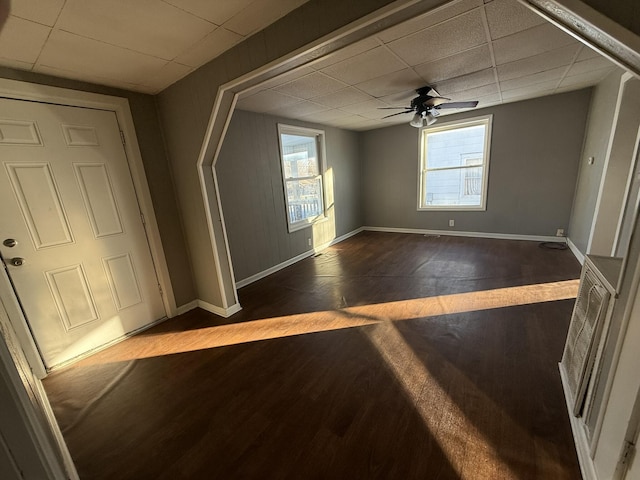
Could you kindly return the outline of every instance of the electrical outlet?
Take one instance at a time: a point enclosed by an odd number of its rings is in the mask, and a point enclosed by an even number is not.
[[[308,238],[307,242],[309,247],[310,245],[311,247],[312,243],[311,238]]]
[[[455,222],[454,219],[450,219],[449,222],[449,227],[453,227],[455,226]]]
[[[564,229],[557,229],[556,236],[559,237],[563,237],[564,235]]]

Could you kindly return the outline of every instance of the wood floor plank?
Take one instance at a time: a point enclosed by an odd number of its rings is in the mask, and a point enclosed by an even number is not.
[[[547,250],[532,242],[364,232],[238,291],[243,310],[227,320],[197,309],[48,376],[44,384],[81,479],[484,479],[580,479],[580,475],[557,368],[569,322],[580,266],[569,251]]]

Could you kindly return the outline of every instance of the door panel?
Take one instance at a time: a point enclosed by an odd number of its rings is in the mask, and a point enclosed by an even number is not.
[[[15,247],[0,245],[1,252],[46,366],[51,367],[98,347],[163,317],[165,313],[116,118],[114,112],[5,99],[0,99],[0,160],[3,164],[0,173],[0,243],[9,237],[18,241]],[[13,258],[24,258],[24,264],[16,267],[9,262]]]

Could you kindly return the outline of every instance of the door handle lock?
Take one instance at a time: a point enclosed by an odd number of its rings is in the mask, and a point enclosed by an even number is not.
[[[21,257],[14,257],[10,259],[9,262],[12,266],[20,267],[21,266],[25,263],[25,259]]]
[[[11,248],[16,246],[18,242],[14,239],[12,238],[8,238],[3,241],[3,245],[7,247]]]

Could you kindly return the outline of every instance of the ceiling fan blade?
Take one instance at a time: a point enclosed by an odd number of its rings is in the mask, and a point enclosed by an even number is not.
[[[422,103],[426,107],[435,107],[443,104],[452,99],[444,97],[443,97],[437,96],[439,97],[433,97],[429,98]]]
[[[400,112],[392,114],[382,117],[382,119],[387,118],[398,115],[400,115],[408,113],[412,113],[415,111],[413,110],[407,110],[403,112]]]
[[[470,108],[474,108],[478,105],[479,101],[466,101],[464,102],[456,102],[444,103],[436,106],[436,108],[441,109],[447,109]]]
[[[409,109],[412,107],[408,107],[405,106],[401,107],[378,107],[378,109]]]

